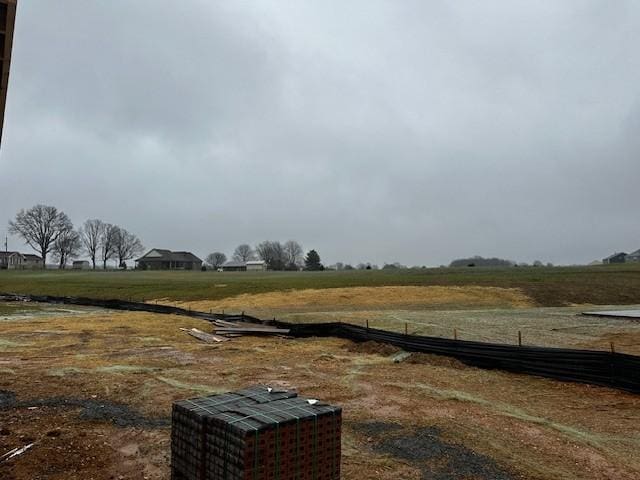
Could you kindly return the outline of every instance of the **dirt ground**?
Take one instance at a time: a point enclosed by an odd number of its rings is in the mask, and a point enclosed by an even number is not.
[[[208,323],[182,317],[105,311],[99,314],[24,318],[0,321],[0,455],[14,448],[33,443],[33,447],[21,456],[0,464],[0,478],[9,480],[64,479],[138,479],[169,479],[169,416],[173,400],[236,389],[258,383],[297,389],[302,394],[340,405],[344,408],[343,475],[344,480],[381,479],[640,479],[640,396],[608,389],[472,368],[447,358],[415,354],[402,364],[391,361],[395,349],[370,343],[358,344],[338,339],[239,338],[212,347],[181,332],[178,327],[209,329]]]

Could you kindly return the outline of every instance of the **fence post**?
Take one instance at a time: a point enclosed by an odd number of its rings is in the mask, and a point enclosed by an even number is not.
[[[521,348],[522,344],[522,336],[521,331],[518,331],[518,344]]]
[[[457,340],[458,339],[457,334],[457,330],[455,327],[453,332],[454,334],[454,340]]]
[[[409,323],[405,322],[405,335],[408,335],[408,324]]]
[[[610,342],[611,355],[609,364],[610,366],[610,380],[611,386],[616,386],[615,377],[615,359],[616,361],[615,352],[615,347],[613,342]]]

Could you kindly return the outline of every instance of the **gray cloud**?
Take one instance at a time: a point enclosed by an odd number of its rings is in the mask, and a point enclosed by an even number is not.
[[[559,263],[586,262],[615,250],[640,248],[640,224],[637,220],[640,139],[640,7],[634,2],[389,2],[257,2],[165,1],[108,2],[23,0],[19,6],[4,136],[0,161],[3,175],[0,202],[5,219],[35,203],[56,204],[78,224],[91,216],[118,223],[139,234],[147,246],[192,250],[201,255],[220,249],[229,252],[240,242],[295,238],[319,252],[325,261],[366,261],[437,265],[458,256],[481,254],[531,261],[538,258]]]

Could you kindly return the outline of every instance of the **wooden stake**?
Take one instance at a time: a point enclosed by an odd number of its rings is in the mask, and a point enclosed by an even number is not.
[[[518,344],[521,348],[522,344],[522,336],[521,331],[518,331]]]
[[[615,353],[615,349],[614,344],[613,342],[610,342],[610,345],[611,353]]]
[[[368,331],[369,327],[369,321],[367,318],[366,323],[366,328]]]
[[[408,335],[408,323],[405,322],[405,335]]]
[[[457,337],[457,329],[454,328],[454,333],[453,331],[454,335],[454,340],[455,340],[459,339]]]

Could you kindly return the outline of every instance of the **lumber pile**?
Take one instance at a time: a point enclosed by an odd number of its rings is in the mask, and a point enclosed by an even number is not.
[[[241,321],[239,316],[239,321],[229,321],[217,319],[211,321],[214,328],[214,334],[207,333],[195,328],[188,329],[186,328],[180,328],[186,333],[200,340],[211,344],[218,343],[229,340],[230,338],[245,335],[285,335],[289,334],[289,329],[276,328],[268,325],[260,323]]]
[[[340,476],[341,436],[341,408],[298,396],[295,392],[273,389],[263,386],[256,386],[235,392],[180,401],[173,404],[171,442],[171,480],[270,480],[274,479],[287,480],[338,480]]]

